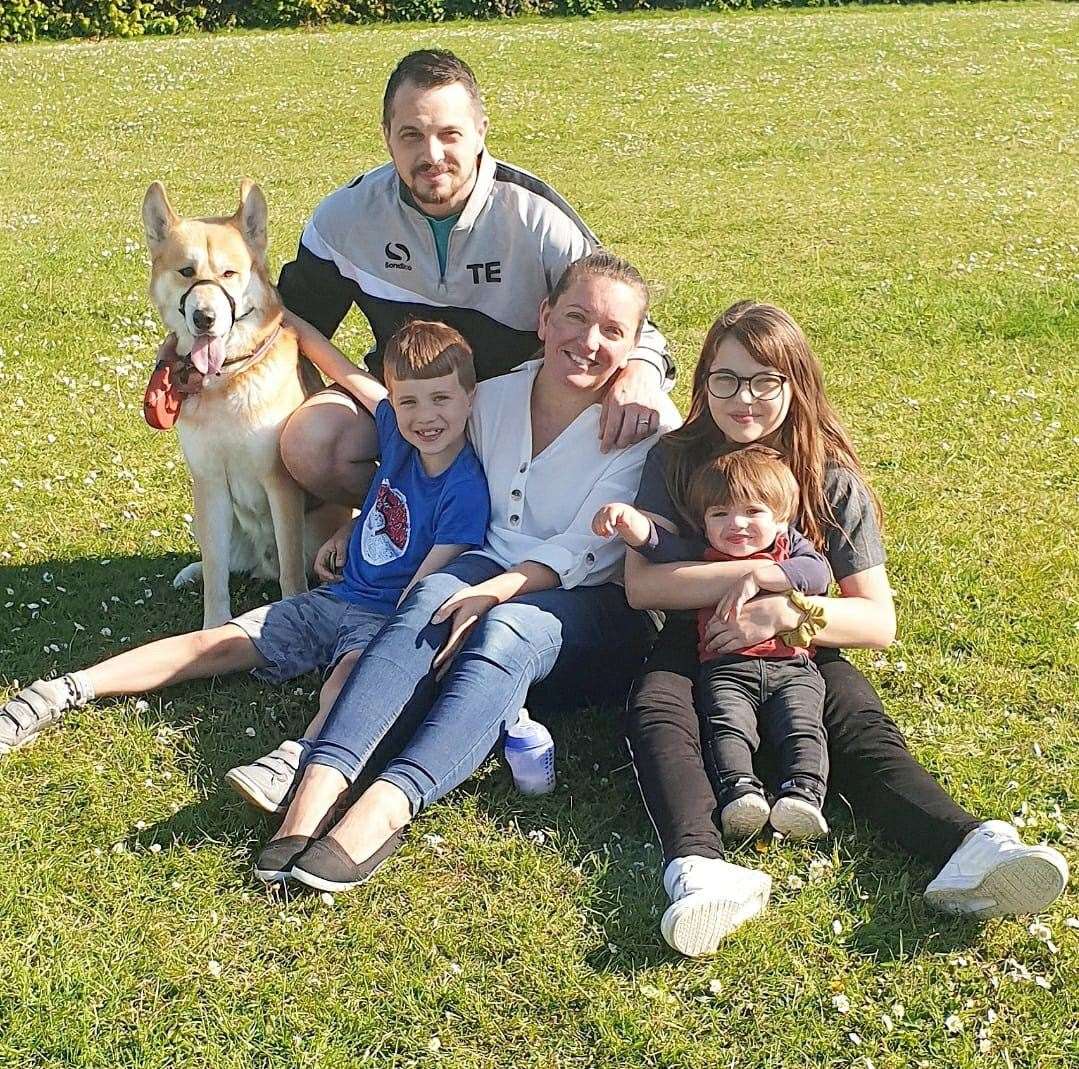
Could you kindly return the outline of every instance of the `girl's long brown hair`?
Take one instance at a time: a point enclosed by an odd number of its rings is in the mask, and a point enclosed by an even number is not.
[[[787,376],[791,391],[790,409],[781,427],[764,444],[775,448],[785,458],[800,487],[799,529],[819,548],[823,548],[825,527],[842,528],[824,494],[825,468],[830,464],[850,469],[864,480],[864,473],[852,443],[825,394],[821,367],[798,324],[785,312],[774,305],[745,300],[735,303],[716,320],[706,336],[693,378],[690,408],[684,425],[661,440],[667,452],[666,474],[668,491],[687,527],[699,531],[699,517],[692,516],[688,505],[689,485],[695,471],[716,457],[740,447],[727,441],[713,420],[708,403],[707,378],[723,339],[733,335],[756,363],[773,368]],[[881,517],[878,499],[866,483],[879,521]]]

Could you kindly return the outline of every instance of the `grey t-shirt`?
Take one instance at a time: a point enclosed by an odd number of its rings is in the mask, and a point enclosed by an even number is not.
[[[826,469],[824,491],[835,518],[835,524],[824,523],[825,556],[837,581],[886,563],[886,556],[871,498],[865,485],[858,475],[849,469],[832,464]],[[648,454],[635,503],[637,508],[669,520],[676,526],[683,526],[667,489],[665,474],[666,452],[661,443]],[[686,555],[680,559],[693,560],[702,559],[706,544],[692,534],[683,532]]]

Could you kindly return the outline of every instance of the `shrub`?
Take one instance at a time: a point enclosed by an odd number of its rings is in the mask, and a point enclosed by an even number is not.
[[[464,17],[489,18],[526,14],[591,15],[607,10],[630,10],[653,7],[732,9],[759,6],[825,6],[845,0],[205,0],[200,4],[187,0],[0,0],[0,41],[11,42],[50,38],[93,37],[123,37],[245,27],[283,27],[340,22],[351,23],[377,21],[442,21]]]

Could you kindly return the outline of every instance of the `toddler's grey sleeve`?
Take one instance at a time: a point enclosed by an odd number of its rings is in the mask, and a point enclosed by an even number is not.
[[[826,593],[831,581],[831,570],[826,560],[796,528],[789,527],[790,555],[788,559],[777,563],[794,589],[806,595],[817,595]]]

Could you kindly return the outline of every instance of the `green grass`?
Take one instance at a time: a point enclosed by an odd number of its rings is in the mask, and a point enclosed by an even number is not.
[[[975,813],[1023,819],[1027,837],[1052,841],[1079,864],[1079,731],[1076,726],[1077,312],[1076,9],[1036,4],[717,15],[697,14],[225,36],[0,49],[0,690],[200,621],[198,597],[172,591],[170,577],[196,550],[184,524],[190,496],[175,437],[146,429],[139,400],[158,330],[149,311],[138,204],[149,181],[164,177],[177,207],[194,215],[230,207],[242,174],[258,179],[270,200],[274,265],[290,255],[305,217],[323,193],[385,158],[375,123],[384,79],[397,56],[425,42],[454,47],[473,63],[486,87],[496,153],[553,181],[604,238],[656,280],[655,312],[682,366],[680,400],[706,326],[732,299],[755,294],[787,306],[808,330],[884,504],[901,640],[885,654],[860,657],[919,756]],[[658,936],[658,858],[610,715],[559,727],[560,790],[547,800],[518,798],[496,764],[420,821],[410,842],[369,887],[326,904],[316,897],[276,903],[251,883],[249,857],[268,829],[220,788],[224,769],[269,747],[307,717],[316,679],[275,691],[225,679],[83,711],[32,749],[1,760],[0,1065],[5,1067],[350,1066],[1068,1066],[1078,1059],[1075,892],[1046,914],[1052,946],[1021,922],[964,925],[927,914],[919,895],[930,873],[833,809],[836,836],[818,848],[782,846],[744,857],[775,877],[772,908],[707,962],[677,959]],[[248,584],[235,603],[249,608],[267,592]],[[361,353],[361,324],[342,334]]]

